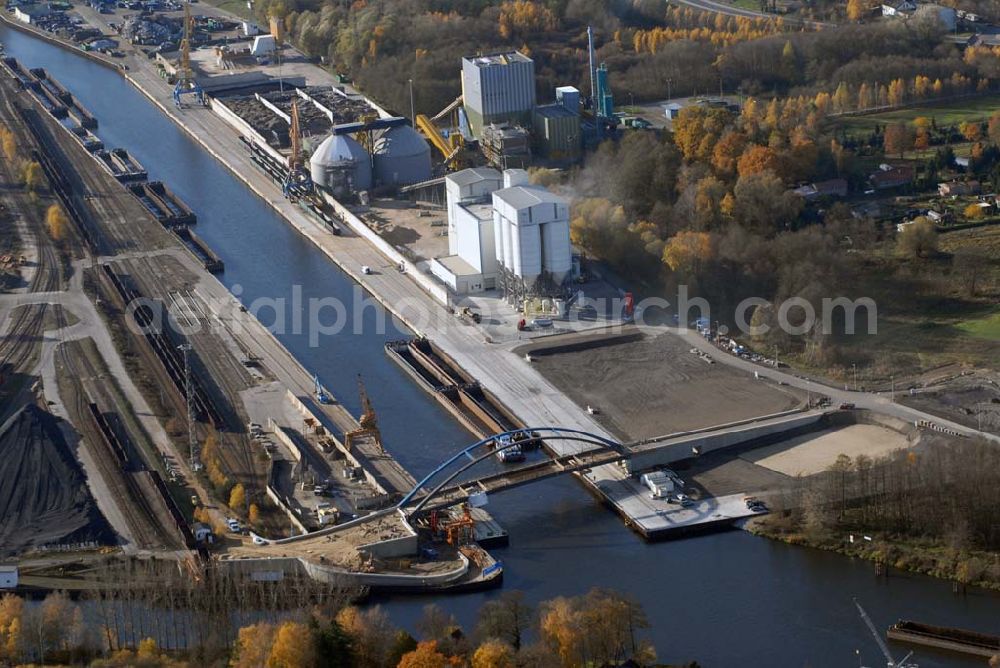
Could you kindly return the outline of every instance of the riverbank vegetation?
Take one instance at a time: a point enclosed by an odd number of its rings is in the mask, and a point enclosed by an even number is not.
[[[772,502],[772,514],[754,522],[752,532],[790,543],[824,549],[875,561],[892,569],[921,573],[970,585],[1000,590],[1000,466],[1000,451],[987,441],[949,441],[937,439],[914,450],[901,450],[885,458],[873,459],[861,455],[853,460],[843,455],[827,472],[793,487]]]
[[[0,598],[0,665],[17,665],[27,661],[37,665],[73,664],[105,668],[132,666],[175,668],[209,666],[239,668],[395,668],[573,668],[577,666],[655,666],[656,651],[642,635],[649,623],[636,600],[608,590],[594,589],[582,596],[553,598],[533,608],[519,591],[504,592],[481,607],[475,628],[467,630],[435,604],[427,605],[416,627],[416,636],[393,625],[379,606],[360,608],[349,605],[339,596],[298,612],[259,611],[260,621],[214,635],[189,637],[186,650],[164,650],[149,635],[126,646],[116,635],[117,630],[97,621],[63,593],[53,593],[36,605],[9,594]],[[178,612],[146,601],[138,614],[160,635]],[[134,617],[134,606],[125,612]]]

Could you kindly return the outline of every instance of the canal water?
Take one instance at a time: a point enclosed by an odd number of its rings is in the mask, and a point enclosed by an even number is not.
[[[858,597],[881,630],[901,617],[1000,633],[1000,599],[984,592],[954,597],[948,583],[918,576],[875,580],[872,564],[822,552],[781,545],[737,531],[659,544],[646,544],[568,477],[545,481],[493,497],[490,511],[511,532],[511,547],[493,551],[505,564],[504,588],[524,590],[532,601],[583,593],[597,585],[631,594],[643,604],[652,627],[649,634],[665,663],[695,660],[706,666],[858,666],[857,649],[866,666],[885,665],[875,644],[856,613],[851,599]],[[126,147],[149,170],[151,178],[165,182],[198,213],[198,232],[225,261],[226,270],[221,279],[247,303],[259,297],[292,299],[292,286],[301,286],[303,298],[335,296],[348,301],[354,283],[119,75],[90,61],[0,25],[0,42],[28,67],[44,67],[72,91],[99,120],[98,134],[109,147]],[[355,376],[361,372],[378,413],[388,449],[418,477],[472,438],[384,355],[383,342],[408,334],[390,323],[386,333],[374,331],[379,308],[366,308],[360,333],[352,327],[312,349],[305,334],[279,334],[282,343],[356,414],[359,408]],[[447,597],[398,597],[381,601],[396,623],[412,629],[425,604],[436,602],[471,629],[477,608],[496,591]],[[923,667],[984,665],[947,655],[921,652],[915,658]]]

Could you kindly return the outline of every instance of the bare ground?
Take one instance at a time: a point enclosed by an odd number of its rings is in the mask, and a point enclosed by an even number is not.
[[[908,406],[954,421],[972,428],[980,428],[985,431],[1000,435],[1000,373],[992,372],[979,372],[975,374],[953,379],[940,387],[910,395],[900,392],[900,402]]]
[[[531,347],[534,365],[545,377],[582,407],[593,406],[600,412],[595,416],[604,426],[621,438],[628,440],[651,438],[676,432],[692,430],[790,410],[804,402],[794,390],[755,379],[750,375],[722,364],[709,364],[696,354],[692,354],[682,340],[669,333],[654,337],[643,336],[635,340],[611,341],[597,347],[549,352],[545,350],[575,342],[594,341],[591,335],[578,335],[553,338]]]
[[[883,457],[898,449],[907,448],[910,444],[904,435],[881,426],[865,424],[854,424],[846,427],[801,435],[782,442],[755,449],[743,454],[742,458],[759,466],[791,476],[806,476],[822,472],[835,463],[839,455],[843,454],[853,458],[863,454],[871,458]]]

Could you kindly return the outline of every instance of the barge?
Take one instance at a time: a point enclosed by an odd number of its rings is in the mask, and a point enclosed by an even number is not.
[[[74,125],[68,128],[73,135],[77,138],[88,152],[94,153],[104,148],[103,141],[86,128],[78,125]]]
[[[1000,636],[987,634],[956,628],[939,626],[908,620],[901,620],[889,628],[886,635],[891,640],[922,646],[951,651],[972,656],[991,658],[1000,653]]]
[[[176,227],[174,232],[194,254],[202,264],[206,270],[214,274],[224,272],[224,264],[222,260],[210,247],[207,243],[196,234],[193,230],[188,227]]]
[[[100,151],[95,155],[101,163],[118,181],[123,183],[139,181],[143,181],[147,179],[148,174],[141,164],[136,160],[123,148],[116,148],[109,151]]]
[[[128,185],[129,189],[161,224],[168,228],[172,228],[196,223],[196,216],[191,209],[161,182],[149,182]]]
[[[14,57],[4,57],[2,60],[4,66],[21,84],[25,88],[31,90],[37,90],[41,85],[38,79]]]

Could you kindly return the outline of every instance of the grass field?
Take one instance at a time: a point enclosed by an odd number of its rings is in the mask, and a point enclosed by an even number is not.
[[[208,4],[245,19],[254,19],[253,11],[248,9],[246,0],[203,0]]]
[[[966,121],[983,121],[987,119],[1000,108],[1000,95],[991,95],[948,102],[940,104],[900,109],[882,113],[860,116],[844,117],[837,120],[838,126],[845,129],[847,134],[870,134],[876,125],[883,126],[887,124],[902,122],[911,123],[915,118],[922,117],[933,118],[939,126],[956,124]]]
[[[973,337],[987,339],[995,341],[1000,341],[1000,311],[998,311],[991,316],[979,319],[967,320],[956,325],[959,329]]]

